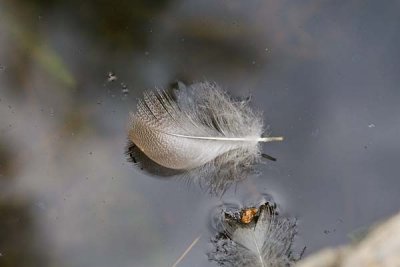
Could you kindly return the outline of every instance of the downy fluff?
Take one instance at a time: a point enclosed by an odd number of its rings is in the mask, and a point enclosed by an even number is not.
[[[214,83],[202,82],[187,87],[180,83],[178,89],[170,92],[162,91],[149,91],[144,93],[143,99],[139,100],[136,113],[131,115],[129,138],[131,142],[128,152],[136,163],[140,163],[143,169],[147,166],[154,165],[159,169],[165,168],[169,174],[180,174],[192,180],[198,181],[212,193],[217,194],[225,191],[228,186],[234,182],[244,179],[253,169],[253,165],[260,161],[261,156],[259,143],[279,140],[283,138],[263,137],[263,124],[261,114],[253,112],[248,105],[248,100],[242,101],[235,101]],[[149,159],[154,162],[148,163],[143,162],[143,158]]]
[[[244,209],[239,212],[233,213],[224,212],[221,219],[219,227],[219,233],[211,240],[213,244],[213,250],[208,253],[209,260],[217,263],[221,266],[234,267],[283,267],[294,266],[294,264],[301,256],[296,257],[292,251],[293,240],[297,232],[296,220],[279,216],[276,210],[276,206],[265,203],[258,208],[257,214],[253,217],[249,223],[244,223],[240,216],[244,213]]]

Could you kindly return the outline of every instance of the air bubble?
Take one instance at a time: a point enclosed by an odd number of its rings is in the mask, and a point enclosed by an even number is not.
[[[123,95],[128,95],[129,94],[129,90],[126,84],[122,83],[121,82],[122,90]]]

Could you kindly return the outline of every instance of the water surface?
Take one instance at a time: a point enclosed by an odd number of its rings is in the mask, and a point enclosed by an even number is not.
[[[398,174],[400,123],[399,5],[399,1],[245,1],[106,1],[20,1],[3,0],[0,4],[0,266],[170,266],[199,234],[201,239],[179,266],[216,266],[207,260],[206,253],[210,248],[210,220],[213,209],[223,202],[244,202],[262,195],[272,196],[283,213],[300,218],[297,247],[307,246],[306,255],[324,247],[347,243],[350,234],[398,211],[400,199]],[[150,177],[127,162],[124,153],[129,112],[134,111],[137,100],[145,89],[167,87],[177,80],[190,82],[208,80],[216,81],[233,96],[244,97],[251,95],[253,108],[264,112],[265,122],[272,134],[285,136],[285,142],[264,145],[263,150],[279,159],[260,166],[261,175],[250,179],[227,192],[222,199],[204,194],[196,185],[188,186],[176,180]]]

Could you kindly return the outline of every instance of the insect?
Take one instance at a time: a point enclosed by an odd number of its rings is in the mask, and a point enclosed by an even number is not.
[[[256,214],[257,214],[258,210],[259,209],[252,207],[254,208],[248,208],[241,211],[241,216],[240,221],[245,224],[247,224],[251,222]]]

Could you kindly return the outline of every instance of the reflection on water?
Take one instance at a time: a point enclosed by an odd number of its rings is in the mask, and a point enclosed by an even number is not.
[[[205,257],[211,233],[208,228],[213,208],[230,199],[242,203],[268,193],[285,213],[299,217],[299,243],[307,245],[307,254],[322,247],[347,242],[348,234],[397,211],[400,199],[397,170],[399,148],[400,114],[399,67],[398,3],[394,1],[301,2],[285,1],[196,1],[46,1],[25,1],[5,0],[0,3],[0,266],[171,266],[195,237],[203,235],[179,266],[216,266]],[[126,159],[125,151],[128,115],[145,89],[163,87],[180,79],[188,83],[213,79],[235,97],[252,96],[254,108],[263,111],[266,125],[272,125],[274,131],[285,136],[285,143],[263,145],[263,151],[278,158],[278,162],[267,162],[261,166],[262,175],[250,178],[225,194],[223,199],[211,198],[196,187],[190,187],[172,179],[155,179],[135,169]],[[110,80],[110,72],[117,78]]]

